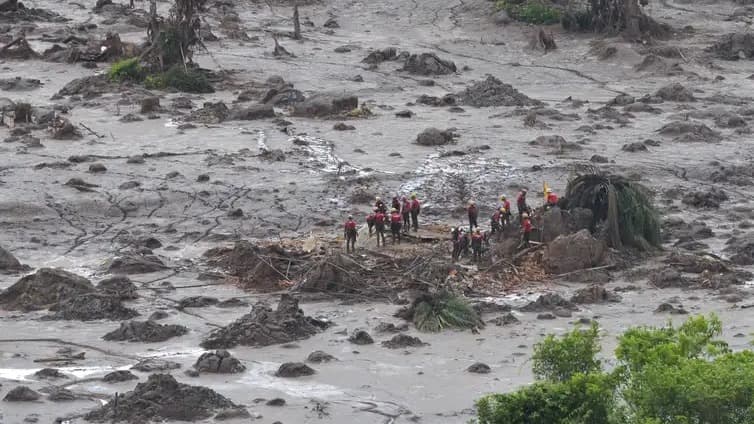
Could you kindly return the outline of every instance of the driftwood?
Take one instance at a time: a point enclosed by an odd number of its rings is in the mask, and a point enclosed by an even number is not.
[[[301,29],[298,4],[294,4],[293,21],[294,29],[293,38],[296,40],[301,40],[302,38],[301,33]]]
[[[20,59],[24,60],[33,59],[37,59],[42,56],[33,50],[24,36],[21,36],[16,38],[1,48],[0,49],[0,58],[5,59]]]

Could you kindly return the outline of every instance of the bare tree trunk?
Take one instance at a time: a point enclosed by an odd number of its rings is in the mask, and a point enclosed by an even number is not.
[[[637,0],[624,0],[623,4],[624,6],[625,32],[625,36],[630,39],[640,38],[640,32],[639,23],[641,16],[641,11]]]
[[[301,34],[301,30],[299,14],[298,4],[297,2],[294,6],[293,19],[294,29],[294,33],[293,38],[296,40],[300,40],[302,39]]]

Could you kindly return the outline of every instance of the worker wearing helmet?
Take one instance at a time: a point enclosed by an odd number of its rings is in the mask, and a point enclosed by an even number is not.
[[[494,236],[494,234],[500,234],[502,230],[501,227],[502,220],[505,213],[505,207],[501,207],[496,209],[492,216],[490,221],[491,223],[491,232]]]
[[[546,200],[545,209],[548,209],[558,205],[558,199],[559,201],[557,194],[555,194],[551,188],[547,188],[546,191],[547,197],[546,195]]]
[[[501,202],[500,207],[505,209],[505,210],[501,217],[501,226],[509,225],[511,216],[511,202],[507,199],[506,195],[502,195],[500,199]]]
[[[344,233],[346,241],[347,253],[355,252],[355,244],[357,237],[357,226],[354,220],[352,215],[349,215],[347,220],[344,226]]]
[[[378,210],[384,214],[387,214],[387,208],[385,204],[382,200],[379,196],[375,198],[375,206]]]
[[[385,229],[387,218],[385,213],[378,209],[375,214],[375,229],[377,237],[377,245],[379,248],[381,240],[383,248],[385,245]]]
[[[390,216],[390,226],[392,238],[392,243],[395,244],[396,240],[399,245],[401,241],[401,236],[402,218],[400,213],[397,208],[392,208]]]
[[[479,228],[478,227],[471,237],[471,246],[473,253],[473,261],[478,262],[481,260],[482,250],[482,245],[484,237]]]
[[[520,219],[524,213],[530,213],[530,209],[527,203],[526,197],[527,193],[527,189],[522,189],[519,194],[517,200],[517,207]]]
[[[479,211],[474,200],[470,200],[467,209],[468,216],[469,222],[469,232],[472,232],[475,227],[478,227],[478,215]]]
[[[403,220],[403,232],[407,234],[411,227],[411,213],[412,207],[411,202],[404,195],[401,199],[402,204],[401,207],[401,213]]]
[[[375,217],[377,210],[376,206],[371,213],[367,215],[366,220],[368,226],[369,236],[371,238],[375,224]]]
[[[414,232],[418,232],[418,217],[420,213],[421,209],[421,205],[417,197],[417,193],[412,193],[411,198],[411,208],[412,228]]]
[[[530,244],[530,239],[533,228],[530,218],[528,213],[525,212],[521,214],[522,223],[521,221],[522,229],[521,228],[522,236],[522,244],[524,248],[528,248]]]

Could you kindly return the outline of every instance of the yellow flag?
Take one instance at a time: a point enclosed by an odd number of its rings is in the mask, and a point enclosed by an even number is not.
[[[544,201],[546,204],[548,199],[548,195],[547,191],[548,187],[545,181],[543,181],[543,191]]]

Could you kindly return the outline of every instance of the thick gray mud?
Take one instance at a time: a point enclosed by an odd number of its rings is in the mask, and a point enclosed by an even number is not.
[[[295,343],[257,348],[238,346],[229,350],[247,369],[237,374],[186,374],[204,351],[199,345],[212,332],[248,314],[250,306],[177,308],[181,300],[196,295],[277,303],[278,296],[249,293],[216,279],[201,257],[205,251],[238,240],[340,235],[342,219],[350,212],[362,218],[370,207],[351,200],[356,189],[384,197],[416,191],[425,202],[423,222],[464,223],[459,207],[475,197],[485,222],[501,193],[512,197],[521,186],[538,193],[543,181],[561,193],[570,174],[595,167],[636,177],[656,193],[656,202],[666,219],[704,220],[712,231],[703,238],[704,250],[729,259],[739,253],[725,248],[729,238],[747,234],[754,216],[750,191],[754,149],[749,132],[754,116],[747,108],[754,83],[754,61],[722,61],[703,51],[725,34],[746,29],[743,19],[726,20],[740,6],[728,0],[683,7],[674,3],[652,3],[647,12],[680,30],[658,46],[681,49],[679,56],[644,61],[648,47],[553,29],[559,49],[546,54],[528,49],[530,27],[494,25],[491,3],[485,0],[356,2],[331,0],[302,6],[305,40],[278,39],[296,57],[274,58],[271,31],[291,31],[291,8],[279,2],[235,4],[244,38],[220,28],[218,12],[205,17],[219,38],[193,57],[203,67],[229,73],[217,93],[202,96],[159,92],[161,108],[153,118],[140,114],[140,92],[112,93],[90,99],[51,98],[72,79],[106,72],[106,63],[96,69],[37,60],[0,62],[0,79],[21,77],[40,80],[41,86],[27,90],[0,90],[0,97],[44,107],[65,104],[82,137],[74,140],[54,140],[44,129],[32,131],[42,147],[13,139],[9,127],[0,128],[0,245],[30,268],[60,267],[96,282],[108,277],[113,260],[145,250],[145,239],[156,238],[162,247],[148,247],[168,269],[130,276],[140,296],[122,301],[144,320],[162,310],[158,323],[186,326],[188,333],[157,343],[103,341],[102,336],[120,327],[118,321],[43,321],[48,312],[0,311],[0,399],[19,384],[40,392],[51,383],[33,374],[51,366],[70,378],[57,382],[76,394],[74,401],[1,402],[0,423],[19,423],[31,415],[46,423],[63,416],[76,423],[116,393],[123,393],[146,381],[149,373],[133,371],[140,379],[107,383],[101,377],[151,357],[176,362],[181,368],[168,371],[180,382],[213,389],[264,422],[463,423],[473,417],[473,401],[486,393],[508,391],[532,381],[528,363],[533,345],[547,333],[564,331],[580,320],[597,320],[603,329],[607,364],[617,335],[630,326],[682,321],[684,316],[653,312],[664,301],[693,313],[717,312],[725,324],[725,338],[735,350],[748,347],[753,331],[751,281],[726,289],[658,288],[648,277],[665,263],[652,259],[635,273],[615,273],[605,287],[620,292],[621,302],[579,305],[570,318],[538,320],[537,313],[512,311],[521,323],[488,325],[479,332],[417,333],[412,325],[407,332],[428,345],[395,349],[380,346],[394,336],[374,331],[381,323],[403,323],[392,316],[400,306],[375,302],[358,303],[304,299],[300,305],[307,316],[333,321],[333,326]],[[230,106],[241,91],[276,74],[307,95],[323,92],[355,95],[374,115],[345,121],[356,129],[338,132],[335,120],[280,116],[291,122],[284,127],[270,119],[184,126],[185,117],[171,107],[175,98],[188,97],[196,110],[205,102],[223,101]],[[38,52],[50,47],[44,36],[69,25],[96,23],[93,36],[116,30],[124,41],[141,41],[145,31],[121,19],[105,24],[107,17],[65,1],[29,0],[28,6],[51,10],[71,19],[68,23],[38,21],[26,37]],[[415,104],[417,97],[459,93],[489,74],[541,103],[543,107],[453,107]],[[414,55],[429,51],[455,63],[457,73],[430,77],[402,72],[400,61],[385,61],[373,68],[361,60],[371,51],[391,46]],[[586,283],[556,281],[501,294],[490,300],[522,307],[543,292],[557,292],[567,299]],[[310,364],[315,375],[283,379],[274,375],[282,363],[303,361],[319,349],[337,360]],[[695,102],[666,101],[644,105],[639,101],[676,81],[692,91]],[[679,119],[703,124],[720,134],[712,141],[693,133],[664,135],[657,130]],[[452,130],[460,136],[450,146],[430,147],[415,144],[417,134],[430,127]],[[700,209],[681,201],[687,193],[707,192],[714,187],[728,194],[718,209]],[[555,151],[529,142],[552,134],[580,147]],[[0,270],[0,290],[12,286],[26,270]],[[358,328],[373,335],[376,343],[357,347],[347,337]],[[739,115],[744,125],[721,125],[718,116]],[[478,361],[492,367],[488,375],[467,372]],[[635,98],[631,104],[606,106],[621,93]],[[648,149],[630,152],[622,147],[642,142]],[[681,236],[676,231],[667,237],[669,251]],[[122,122],[127,114],[141,115],[141,122]],[[75,178],[91,185],[82,192],[80,184],[65,184]],[[282,150],[283,161],[262,153]],[[104,164],[105,172],[90,172],[94,163]],[[414,113],[409,119],[394,115],[404,109]],[[331,16],[340,28],[322,27]],[[595,154],[607,159],[606,163],[589,162]],[[485,314],[485,322],[504,314]],[[248,418],[231,418],[227,422],[248,422]]]

